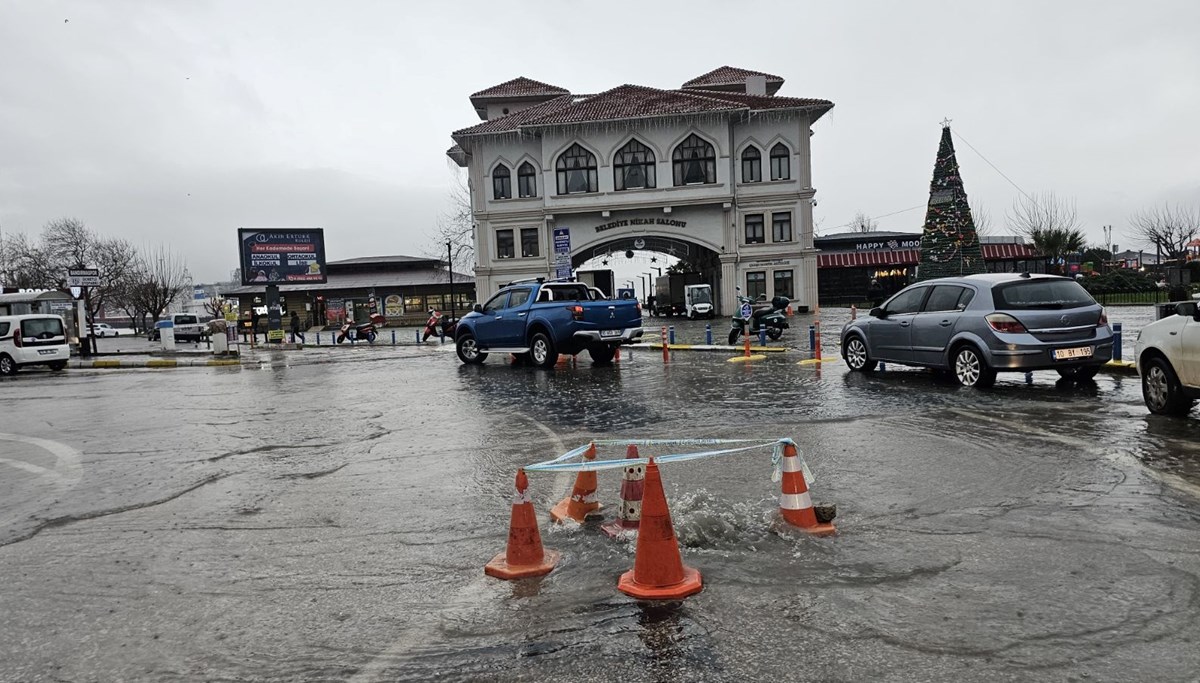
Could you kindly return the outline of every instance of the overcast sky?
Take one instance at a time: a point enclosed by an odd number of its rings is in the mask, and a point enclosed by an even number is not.
[[[813,168],[819,233],[833,233],[860,211],[877,217],[926,204],[942,119],[1025,192],[1053,191],[1076,202],[1086,233],[1099,244],[1104,223],[1114,225],[1114,243],[1137,247],[1123,236],[1130,214],[1162,201],[1200,203],[1200,2],[761,2],[338,2],[212,2],[0,0],[0,230],[36,234],[49,219],[74,215],[99,233],[142,243],[165,242],[185,256],[198,283],[226,279],[235,265],[238,226],[324,227],[329,258],[428,253],[434,219],[445,209],[451,177],[444,154],[452,130],[478,122],[467,98],[471,92],[523,75],[580,92],[598,92],[626,82],[670,89],[725,63],[785,77],[781,95],[828,98],[836,107],[815,125]],[[954,141],[971,204],[985,206],[998,233],[1018,190],[958,138]],[[881,229],[919,231],[925,215],[919,209],[878,219]]]

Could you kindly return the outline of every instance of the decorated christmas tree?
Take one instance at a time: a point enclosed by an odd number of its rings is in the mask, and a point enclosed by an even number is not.
[[[921,242],[917,281],[936,278],[986,272],[981,248],[956,159],[948,120],[944,121],[941,139],[930,189],[930,197]]]

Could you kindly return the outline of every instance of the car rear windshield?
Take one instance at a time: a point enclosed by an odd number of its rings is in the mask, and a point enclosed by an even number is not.
[[[197,324],[198,320],[196,316],[192,315],[177,315],[174,320],[175,324],[184,325],[188,325]]]
[[[64,336],[62,321],[57,318],[34,318],[22,320],[22,336],[28,338],[39,338],[43,339],[60,336]]]
[[[547,285],[543,288],[549,292],[549,300],[556,301],[584,301],[593,299],[587,286],[583,285]],[[548,300],[539,296],[539,301]]]
[[[1021,282],[1017,282],[998,286],[993,291],[996,309],[1063,309],[1083,307],[1096,304],[1094,300],[1076,281],[1065,279],[1038,279]]]

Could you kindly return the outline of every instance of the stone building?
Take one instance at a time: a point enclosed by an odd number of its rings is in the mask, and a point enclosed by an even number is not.
[[[779,76],[725,66],[690,80],[675,90],[625,84],[597,94],[572,94],[566,89],[521,77],[477,92],[469,98],[482,123],[456,131],[448,155],[468,172],[475,226],[476,288],[483,299],[514,278],[562,276],[595,256],[622,258],[630,250],[664,253],[686,260],[713,284],[719,312],[729,315],[736,305],[735,286],[752,293],[786,294],[802,309],[817,304],[817,262],[812,229],[813,188],[809,141],[812,125],[834,105],[827,100],[777,96],[784,82]]]

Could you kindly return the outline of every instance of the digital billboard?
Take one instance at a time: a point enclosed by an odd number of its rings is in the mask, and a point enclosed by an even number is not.
[[[270,285],[327,282],[327,272],[322,229],[266,229],[242,228],[238,231],[242,285]]]

